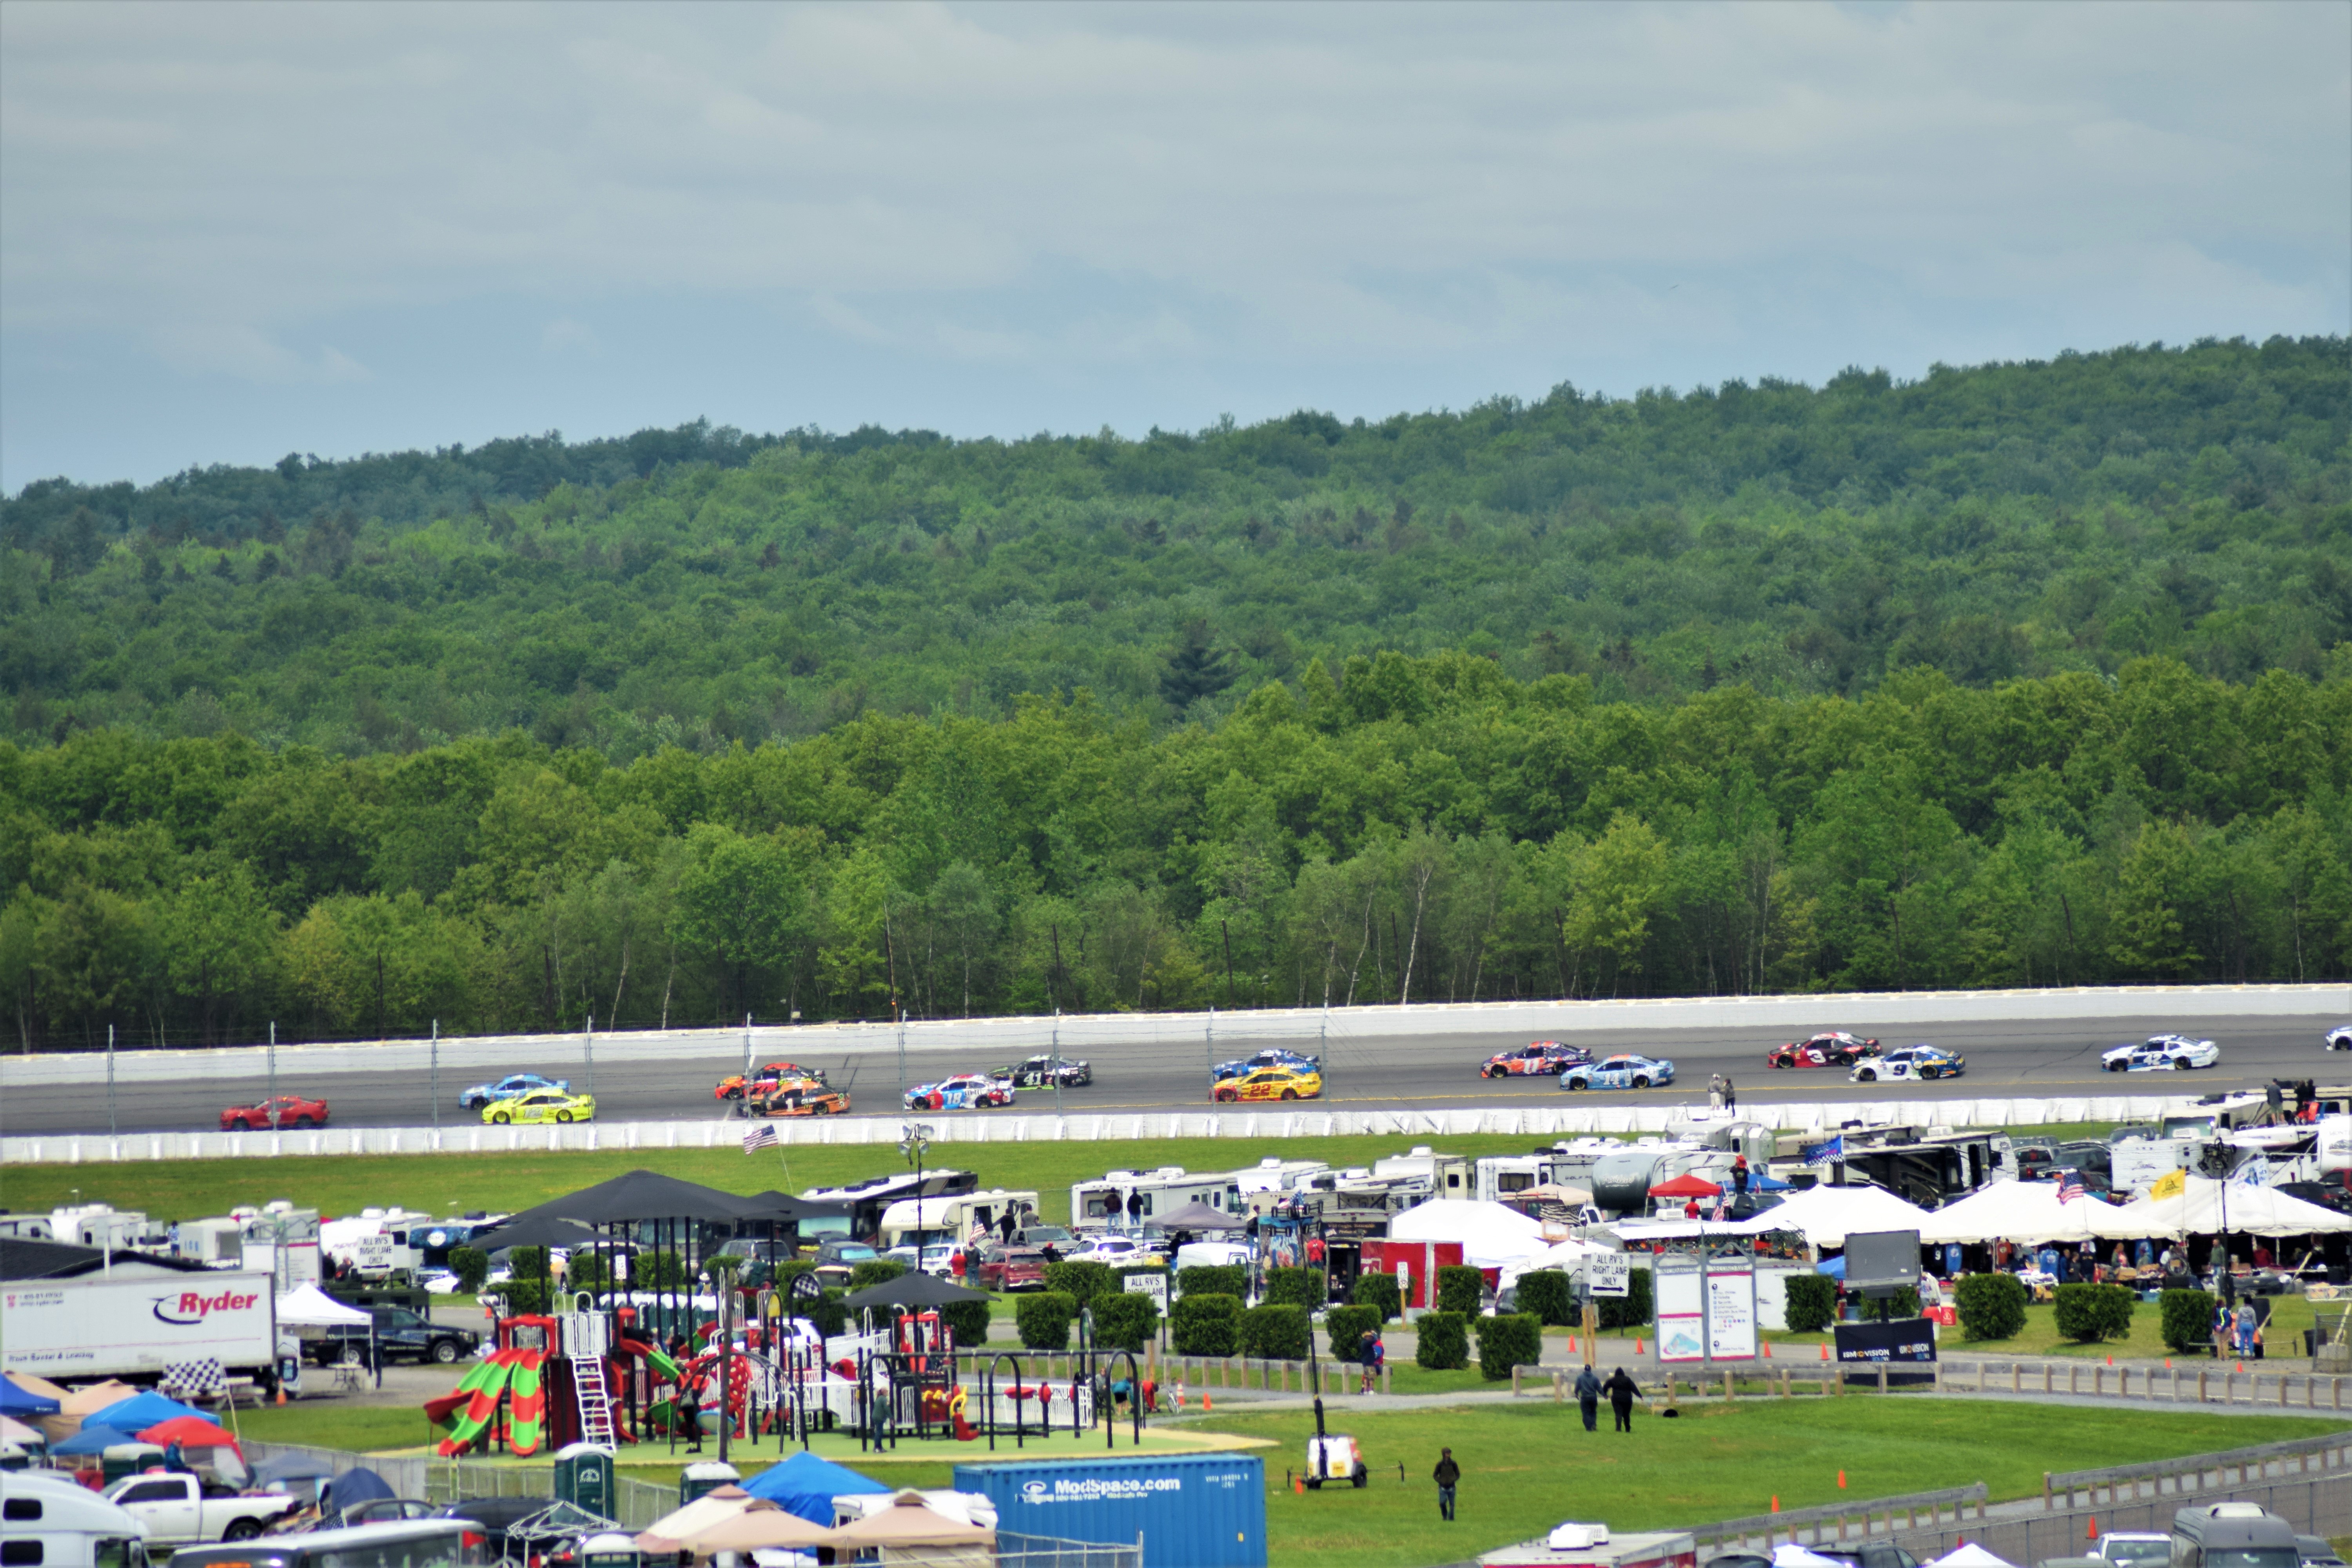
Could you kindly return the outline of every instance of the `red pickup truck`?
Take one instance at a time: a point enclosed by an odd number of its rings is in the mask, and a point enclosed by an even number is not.
[[[1045,1261],[1043,1249],[1017,1246],[986,1247],[981,1255],[981,1279],[984,1289],[1001,1292],[1045,1289]]]

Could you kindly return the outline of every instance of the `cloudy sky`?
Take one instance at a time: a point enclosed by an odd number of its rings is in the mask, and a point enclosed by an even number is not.
[[[1852,363],[1895,372],[2159,339],[2352,331],[2352,5],[1507,5],[1503,6],[100,5],[12,0],[0,8],[0,487],[49,475],[149,480],[190,465],[430,446],[556,428],[579,437],[704,416],[751,429],[924,426],[962,435],[1197,426],[1312,406],[1374,416],[1576,384],[1615,393],[1772,374],[1816,381]]]

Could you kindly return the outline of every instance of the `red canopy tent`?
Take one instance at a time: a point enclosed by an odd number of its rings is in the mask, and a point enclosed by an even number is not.
[[[184,1448],[228,1447],[242,1456],[241,1447],[230,1434],[215,1423],[194,1415],[174,1417],[137,1434],[141,1441],[167,1446],[176,1440]]]
[[[1685,1173],[1648,1189],[1649,1197],[1686,1198],[1717,1197],[1721,1195],[1722,1188],[1693,1173]]]

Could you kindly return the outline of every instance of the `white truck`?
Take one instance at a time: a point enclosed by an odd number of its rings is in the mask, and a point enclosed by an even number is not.
[[[301,1505],[291,1496],[241,1495],[226,1486],[186,1472],[133,1475],[118,1481],[102,1495],[143,1526],[149,1546],[245,1540],[260,1535],[267,1526]]]
[[[173,1364],[213,1358],[230,1373],[268,1375],[275,1364],[275,1305],[270,1274],[246,1270],[168,1271],[152,1265],[116,1263],[110,1275],[97,1272],[68,1278],[9,1282],[0,1300],[0,1367],[58,1380],[89,1380],[124,1374],[153,1378]]]
[[[5,1513],[9,1562],[40,1563],[44,1568],[147,1568],[143,1528],[123,1510],[90,1490],[61,1476],[36,1471],[0,1470],[0,1511]]]

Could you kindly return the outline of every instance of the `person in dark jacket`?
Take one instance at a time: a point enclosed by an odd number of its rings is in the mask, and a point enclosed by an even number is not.
[[[1622,1367],[1615,1370],[1603,1387],[1611,1402],[1614,1416],[1614,1431],[1631,1433],[1631,1413],[1633,1403],[1637,1398],[1646,1399],[1637,1384]]]
[[[688,1452],[700,1453],[703,1443],[702,1401],[699,1385],[690,1380],[681,1385],[678,1402],[678,1415],[688,1430]]]
[[[1436,1482],[1442,1519],[1448,1521],[1454,1521],[1455,1491],[1461,1473],[1449,1447],[1441,1449],[1441,1458],[1433,1471],[1433,1479]]]
[[[1588,1432],[1597,1432],[1597,1410],[1603,1385],[1593,1368],[1586,1365],[1580,1372],[1573,1387],[1579,1405],[1584,1428]]]

